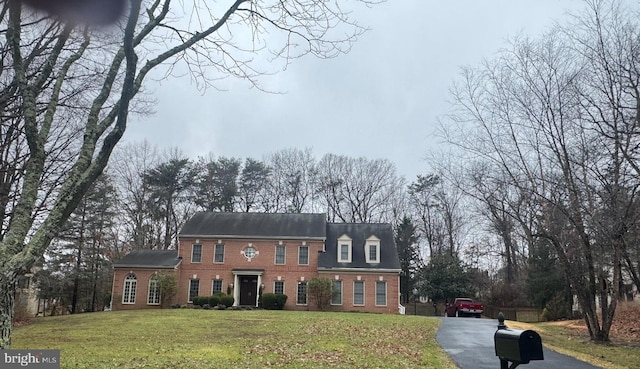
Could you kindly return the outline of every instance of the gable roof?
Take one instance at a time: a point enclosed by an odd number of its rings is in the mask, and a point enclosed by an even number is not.
[[[185,224],[178,235],[182,237],[209,237],[232,238],[258,238],[281,239],[305,239],[324,240],[326,236],[326,214],[262,213],[235,213],[213,212],[198,212]]]
[[[391,225],[386,223],[327,223],[327,240],[325,244],[325,252],[319,254],[318,265],[319,270],[338,269],[371,269],[400,272],[401,268]],[[380,262],[375,264],[366,262],[365,253],[365,241],[372,236],[377,237],[380,241]],[[338,238],[343,235],[346,235],[352,239],[352,257],[350,263],[339,263],[337,258],[338,254]]]
[[[178,252],[175,250],[146,250],[134,250],[125,256],[116,263],[114,263],[114,268],[149,268],[172,269],[176,267],[180,263],[182,259],[178,257]]]

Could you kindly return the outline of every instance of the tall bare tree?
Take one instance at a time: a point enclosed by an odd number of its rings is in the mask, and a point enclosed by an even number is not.
[[[331,221],[352,222],[394,222],[393,203],[397,193],[402,191],[405,180],[397,175],[395,166],[390,161],[379,159],[371,160],[364,158],[353,158],[331,154],[327,154],[318,163],[318,175],[317,190],[328,211],[328,216]]]
[[[110,161],[108,170],[113,174],[119,194],[120,222],[123,230],[122,239],[125,249],[117,251],[123,254],[132,249],[152,249],[156,244],[154,235],[158,232],[151,219],[147,205],[150,201],[151,191],[144,181],[144,174],[159,164],[160,158],[157,149],[144,140],[143,142],[126,144],[117,147]]]
[[[358,4],[370,5],[375,1],[361,0],[354,3],[292,0],[265,1],[235,0],[226,6],[208,1],[173,2],[169,0],[130,0],[127,13],[118,27],[97,30],[81,25],[63,24],[22,9],[20,0],[6,0],[0,6],[1,35],[7,40],[0,47],[1,66],[0,74],[3,115],[13,116],[22,138],[11,142],[25,146],[15,146],[5,152],[13,152],[10,158],[21,165],[22,179],[15,185],[16,195],[3,223],[7,227],[0,245],[0,348],[10,348],[13,313],[13,292],[17,277],[41,258],[55,233],[62,226],[90,186],[103,171],[115,146],[124,134],[129,116],[152,71],[169,76],[175,71],[187,70],[199,88],[206,88],[225,76],[241,77],[257,87],[259,76],[268,71],[253,62],[268,54],[275,70],[280,69],[293,59],[309,54],[321,57],[332,57],[348,51],[353,41],[365,30],[348,16]],[[51,148],[65,151],[64,161],[51,165]],[[60,104],[65,98],[75,97],[71,104]],[[38,212],[41,202],[45,211]]]
[[[592,340],[600,342],[608,341],[621,283],[624,246],[630,244],[626,230],[637,223],[637,216],[632,209],[636,201],[638,184],[637,173],[632,170],[637,160],[634,154],[637,137],[634,120],[638,114],[637,91],[629,81],[638,79],[629,61],[636,57],[640,36],[633,10],[615,1],[587,1],[587,11],[575,18],[575,23],[565,27],[557,27],[539,40],[518,39],[495,60],[486,62],[481,68],[464,70],[462,82],[453,89],[456,110],[449,121],[458,128],[449,141],[465,150],[490,168],[496,182],[508,180],[536,218],[535,223],[519,222],[529,235],[547,240],[553,245],[583,312]],[[511,206],[510,214],[523,214],[516,207]]]
[[[265,195],[264,208],[278,209],[274,211],[297,213],[305,211],[314,211],[313,206],[314,191],[316,178],[316,164],[311,149],[293,149],[286,149],[266,155],[265,162],[271,169],[271,173],[269,183]]]

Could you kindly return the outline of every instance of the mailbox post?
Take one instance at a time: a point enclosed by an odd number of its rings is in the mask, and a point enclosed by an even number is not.
[[[494,335],[495,351],[500,360],[500,369],[513,369],[522,364],[527,364],[532,360],[544,360],[541,339],[537,332],[530,330],[514,330],[507,328],[504,322],[504,316],[501,311],[498,316],[498,328]]]

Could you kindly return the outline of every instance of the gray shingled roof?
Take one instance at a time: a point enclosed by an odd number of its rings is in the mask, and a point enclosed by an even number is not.
[[[400,264],[392,228],[390,224],[382,223],[371,224],[367,223],[362,224],[354,223],[327,223],[327,231],[326,252],[319,254],[319,258],[318,262],[320,270],[335,269],[376,269],[400,271]],[[352,239],[352,263],[338,263],[337,256],[338,248],[336,239],[345,234]],[[370,236],[374,236],[380,239],[380,263],[376,264],[370,264],[366,262],[365,255],[365,242]]]
[[[183,227],[179,235],[185,237],[257,238],[294,239],[313,239],[324,240],[326,233],[326,214],[293,214],[271,213],[231,213],[209,212],[197,212]]]
[[[176,250],[133,250],[113,265],[114,267],[131,268],[164,268],[168,269],[175,268],[181,261]]]

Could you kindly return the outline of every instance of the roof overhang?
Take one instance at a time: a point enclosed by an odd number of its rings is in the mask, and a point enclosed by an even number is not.
[[[372,268],[334,268],[318,267],[318,272],[342,272],[365,273],[400,273],[402,269],[394,269]]]
[[[182,259],[180,258],[177,263],[177,264],[173,266],[169,265],[159,265],[153,266],[153,265],[131,264],[113,264],[114,269],[115,268],[121,268],[142,269],[177,269],[180,264],[182,263]]]
[[[209,234],[205,235],[197,235],[181,234],[177,236],[180,238],[200,238],[223,239],[239,239],[254,240],[258,239],[279,240],[304,240],[325,241],[327,237],[318,237],[296,236],[271,236],[249,235],[213,235]]]
[[[180,263],[176,264],[178,265],[172,266],[164,266],[166,265],[160,266],[141,265],[129,264],[114,264],[113,267],[116,268],[121,268],[142,269],[177,269]]]

